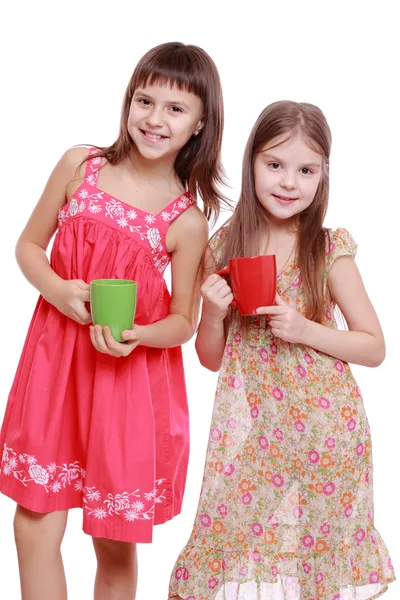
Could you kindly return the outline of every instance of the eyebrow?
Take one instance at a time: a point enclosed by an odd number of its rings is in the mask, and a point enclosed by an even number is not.
[[[168,101],[167,104],[171,104],[175,106],[180,106],[188,110],[189,110],[189,106],[184,102],[174,101]],[[135,90],[134,96],[138,95],[142,96],[147,99],[152,100],[153,100],[153,98],[139,89]]]
[[[279,158],[275,155],[271,154],[267,149],[266,151],[262,152],[262,155],[276,161],[280,163],[285,162],[280,158]],[[317,168],[321,167],[321,163],[311,162],[306,162],[305,161],[304,166]]]

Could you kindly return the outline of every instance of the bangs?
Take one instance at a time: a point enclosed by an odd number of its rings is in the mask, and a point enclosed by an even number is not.
[[[193,61],[185,52],[170,52],[162,56],[152,57],[138,66],[132,81],[133,87],[132,91],[139,87],[150,85],[155,85],[168,86],[171,88],[175,86],[180,90],[192,93],[204,100],[206,96],[206,83],[204,75],[197,61]]]

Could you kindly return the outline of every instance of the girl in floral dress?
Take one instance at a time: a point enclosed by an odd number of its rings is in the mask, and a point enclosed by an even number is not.
[[[18,502],[15,529],[23,600],[65,600],[66,587],[60,550],[69,508],[83,507],[83,530],[92,536],[98,564],[94,598],[133,600],[136,587],[136,542],[151,542],[153,526],[171,519],[180,512],[185,483],[189,449],[187,401],[180,346],[194,334],[199,301],[198,270],[208,238],[207,217],[217,215],[222,198],[217,186],[222,178],[220,155],[223,121],[222,95],[218,73],[210,57],[201,48],[171,42],[154,48],[140,60],[129,83],[123,105],[119,137],[109,148],[74,148],[66,152],[57,165],[17,245],[17,259],[24,274],[41,294],[27,337],[6,410],[0,438],[2,450],[0,491]],[[115,342],[108,328],[89,327],[89,281],[100,278],[129,279],[138,281],[138,299],[135,326],[125,333],[126,344]],[[162,275],[170,262],[172,275],[172,299]],[[49,264],[45,252],[59,222]],[[196,205],[197,194],[202,197],[205,215]]]
[[[385,346],[380,324],[365,290],[354,260],[357,244],[343,227],[333,231],[323,228],[328,199],[328,164],[331,142],[329,126],[320,110],[312,105],[280,101],[266,108],[255,124],[245,151],[241,196],[232,218],[210,241],[206,266],[209,270],[202,288],[204,304],[196,345],[201,364],[214,372],[220,369],[201,496],[192,535],[178,559],[171,577],[169,597],[193,600],[370,600],[383,594],[394,575],[388,552],[374,524],[370,433],[361,395],[348,363],[376,367],[384,360]],[[276,304],[271,307],[260,307],[256,316],[244,320],[229,307],[233,297],[228,282],[214,273],[234,257],[263,254],[276,254],[278,273]],[[337,306],[348,323],[348,331],[338,330],[333,312]]]

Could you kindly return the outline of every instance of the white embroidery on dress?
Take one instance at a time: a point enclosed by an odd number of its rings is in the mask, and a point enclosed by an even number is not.
[[[158,489],[167,479],[159,479],[155,481],[155,486],[152,491],[142,493],[139,488],[132,492],[124,491],[123,493],[114,495],[109,492],[103,500],[101,492],[94,487],[84,486],[86,472],[80,465],[78,461],[68,464],[57,465],[54,461],[50,463],[45,467],[39,465],[35,456],[26,454],[17,454],[13,449],[4,444],[0,470],[5,476],[13,476],[25,487],[33,483],[42,486],[46,492],[56,494],[68,486],[73,485],[76,491],[83,493],[84,508],[89,516],[102,520],[116,515],[124,517],[126,521],[131,522],[138,520],[151,520],[154,515],[155,504],[161,504],[166,498],[166,489]]]

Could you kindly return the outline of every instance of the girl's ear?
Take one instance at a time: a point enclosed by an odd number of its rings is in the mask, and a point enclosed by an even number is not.
[[[202,131],[204,124],[202,120],[197,124],[197,125],[193,134],[195,136],[196,136]]]

